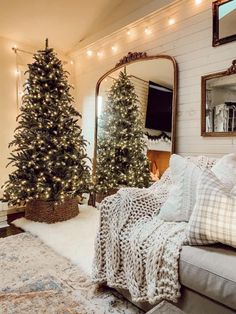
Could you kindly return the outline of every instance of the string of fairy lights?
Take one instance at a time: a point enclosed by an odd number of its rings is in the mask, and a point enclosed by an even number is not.
[[[88,57],[92,57],[96,56],[101,59],[104,55],[104,51],[100,50],[97,51],[90,46],[90,47],[85,48],[85,53]],[[175,16],[170,16],[167,20],[167,25],[171,27],[172,26],[177,23],[177,20]],[[143,30],[144,35],[146,36],[150,36],[153,32],[154,31],[151,27],[147,26],[145,26]],[[12,48],[12,50],[16,53],[21,52],[33,55],[33,52],[31,52],[19,49],[16,44]],[[135,30],[135,27],[131,27],[127,29],[126,30],[126,35],[131,38]],[[110,49],[114,53],[118,52],[119,48],[119,46],[115,44],[113,45],[112,45]],[[197,6],[201,5],[204,0],[193,0],[196,6]],[[73,59],[68,61],[63,61],[64,65],[69,63],[71,65],[75,64],[74,63]],[[19,73],[18,67],[16,70],[16,77],[17,75],[18,77]]]
[[[104,52],[102,50],[96,51],[91,47],[89,47],[85,49],[87,57],[91,57],[96,56],[99,58],[101,58],[104,56]],[[146,26],[145,28],[144,26],[143,32],[145,36],[149,36],[153,33],[153,29],[150,27]],[[173,26],[175,23],[176,25],[177,19],[174,17],[176,16],[172,16],[168,18],[167,23],[168,26]],[[126,30],[126,34],[129,38],[130,37],[133,35],[135,26]],[[114,53],[116,53],[117,52],[119,48],[118,45],[112,45],[111,47],[111,51]],[[195,5],[198,6],[204,1],[202,0],[194,0]]]
[[[21,71],[21,70],[17,61],[16,60],[16,65],[15,74],[17,78],[16,86],[17,92],[17,111],[19,114],[19,108],[21,104],[20,101],[24,93],[21,87],[22,73],[25,71]],[[95,57],[97,56],[98,59],[102,59],[106,53],[102,50],[98,50],[98,51],[91,46],[86,48],[85,49],[85,54],[86,54],[88,58]],[[16,55],[17,57],[18,53],[25,53],[31,55],[35,54],[34,53],[30,51],[23,50],[17,47],[17,45],[13,45],[12,49]],[[170,27],[177,23],[178,21],[175,15],[168,17],[166,24]],[[153,34],[154,30],[151,26],[146,26],[143,28],[143,32],[146,37],[150,36]],[[135,32],[135,26],[131,27],[126,29],[126,36],[127,36],[131,38]],[[113,44],[110,48],[113,54],[117,53],[119,49],[119,45],[115,44]],[[68,64],[72,66],[75,62],[71,59],[67,60],[62,61],[64,65]],[[193,0],[196,6],[197,6],[201,5],[204,0]]]

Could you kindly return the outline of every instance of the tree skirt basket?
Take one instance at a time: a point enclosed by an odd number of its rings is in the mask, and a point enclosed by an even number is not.
[[[97,193],[96,196],[96,202],[101,203],[103,199],[107,197],[108,196],[112,195],[118,192],[119,188],[111,188],[113,189],[108,189],[110,190],[106,193]]]
[[[56,205],[55,206],[55,202],[51,201],[37,200],[33,200],[27,203],[25,211],[25,218],[34,221],[39,222],[52,223],[69,220],[70,219],[78,215],[79,211],[78,202],[78,200],[74,198],[72,199],[68,199],[63,202],[63,203]]]

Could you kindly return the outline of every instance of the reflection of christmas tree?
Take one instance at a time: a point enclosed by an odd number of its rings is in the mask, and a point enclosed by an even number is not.
[[[55,54],[52,49],[48,49],[46,44],[46,49],[35,54],[34,57],[35,61],[30,65],[28,71],[29,77],[25,86],[25,93],[19,119],[19,125],[16,129],[13,142],[9,145],[16,147],[13,151],[10,163],[15,167],[14,172],[9,176],[9,180],[5,185],[5,198],[9,200],[11,204],[17,204],[37,199],[58,202],[63,202],[65,198],[77,196],[88,190],[89,188],[90,177],[89,168],[86,164],[87,155],[85,151],[86,143],[81,134],[81,129],[77,124],[77,120],[75,117],[81,116],[71,104],[74,100],[70,93],[70,86],[67,81],[68,77],[67,72],[63,71],[62,64]]]
[[[112,86],[108,94],[108,99],[106,103],[104,112],[99,125],[97,156],[96,178],[97,186],[97,191],[106,193],[110,189],[120,187],[118,186],[144,187],[148,186],[149,180],[149,163],[145,153],[145,144],[140,117],[138,97],[135,93],[135,89],[128,76],[124,73],[120,71],[119,78]]]

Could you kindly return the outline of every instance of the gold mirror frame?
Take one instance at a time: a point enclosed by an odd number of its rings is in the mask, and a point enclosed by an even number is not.
[[[127,56],[123,57],[116,65],[115,67],[110,70],[100,77],[96,85],[95,96],[95,121],[94,144],[93,168],[93,176],[95,177],[96,170],[97,148],[98,123],[98,100],[100,85],[103,80],[109,75],[117,70],[122,68],[126,65],[137,62],[143,61],[147,61],[157,59],[164,59],[172,61],[174,72],[173,97],[172,106],[172,128],[171,137],[172,141],[171,146],[171,154],[175,153],[176,145],[175,146],[176,134],[176,127],[177,103],[178,99],[177,95],[178,89],[178,66],[176,60],[172,57],[168,55],[157,55],[149,56],[144,52],[137,52],[133,53],[129,52]]]
[[[236,60],[233,60],[231,66],[225,71],[215,73],[207,75],[201,77],[201,136],[208,137],[229,137],[236,136],[236,132],[235,131],[223,132],[207,132],[206,129],[206,85],[208,80],[211,79],[218,78],[231,75],[236,74]]]

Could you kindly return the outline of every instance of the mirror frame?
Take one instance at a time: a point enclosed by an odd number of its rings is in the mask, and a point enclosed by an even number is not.
[[[233,131],[225,132],[206,132],[206,86],[207,80],[215,78],[218,78],[231,75],[236,74],[236,59],[232,61],[232,65],[225,71],[215,73],[207,75],[201,77],[201,136],[208,137],[229,137],[236,136],[236,131],[232,132]]]
[[[235,30],[235,34],[222,38],[219,38],[219,9],[220,5],[222,5],[231,1],[232,0],[218,0],[212,3],[213,22],[213,36],[212,43],[213,47],[217,47],[217,46],[231,42],[236,40],[236,32]]]
[[[171,146],[171,154],[175,153],[176,145],[175,140],[176,142],[176,125],[177,113],[178,91],[178,66],[175,58],[168,55],[160,55],[162,54],[148,56],[146,52],[129,52],[127,56],[123,57],[115,66],[115,67],[111,69],[101,76],[97,82],[95,92],[95,120],[94,143],[93,167],[93,176],[95,176],[96,169],[97,149],[98,122],[98,101],[99,91],[101,83],[107,76],[116,71],[122,68],[126,65],[142,61],[147,61],[157,59],[166,59],[171,61],[173,65],[174,73],[173,95],[172,106],[172,128],[171,137],[172,141]]]

